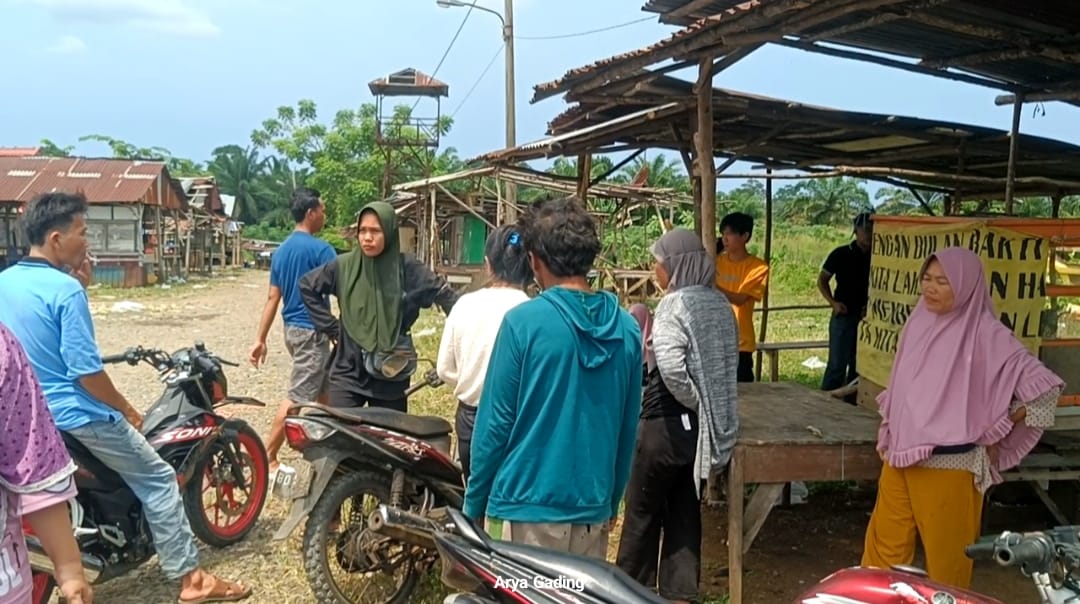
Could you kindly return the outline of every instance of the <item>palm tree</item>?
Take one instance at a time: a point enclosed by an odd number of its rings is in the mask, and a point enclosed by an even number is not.
[[[213,149],[212,158],[208,166],[222,193],[235,196],[236,202],[233,211],[233,217],[248,224],[254,224],[260,221],[265,202],[259,203],[265,189],[265,183],[261,182],[267,167],[267,161],[259,157],[257,150],[251,147],[245,149],[235,145],[227,145]]]
[[[637,157],[620,171],[618,180],[625,182],[639,182],[644,178],[643,185],[652,188],[669,189],[680,192],[687,193],[691,190],[690,181],[681,165],[666,155],[660,154],[655,155],[651,160],[644,154]]]
[[[844,225],[857,213],[871,209],[868,192],[863,187],[865,180],[846,177],[822,178],[806,180],[783,188],[777,194],[781,217],[813,225]]]

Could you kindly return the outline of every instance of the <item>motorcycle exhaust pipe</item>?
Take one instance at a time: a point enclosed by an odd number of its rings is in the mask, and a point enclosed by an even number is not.
[[[434,550],[436,546],[432,535],[435,528],[434,523],[428,518],[384,505],[380,505],[378,509],[370,514],[368,521],[368,528],[374,532],[403,542],[430,550]]]
[[[55,574],[55,566],[37,537],[30,535],[26,535],[26,541],[29,561],[33,571],[47,573],[51,576]],[[104,569],[104,562],[97,557],[83,552],[81,559],[84,572],[88,583],[92,584],[96,582]]]

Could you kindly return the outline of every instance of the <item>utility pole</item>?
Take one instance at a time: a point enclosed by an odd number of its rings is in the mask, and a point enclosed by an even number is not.
[[[437,5],[444,8],[453,7],[468,7],[495,15],[502,22],[505,59],[505,126],[506,148],[516,147],[515,72],[514,41],[513,6],[513,0],[504,0],[504,13],[477,5],[475,0],[468,2],[461,0],[436,0]],[[507,181],[504,201],[508,203],[504,216],[506,222],[511,223],[517,220],[516,202],[517,198],[515,184]]]
[[[503,20],[504,24],[503,32],[505,59],[505,127],[506,145],[508,149],[516,146],[516,115],[515,92],[515,65],[514,40],[513,0],[505,0]],[[511,223],[517,220],[516,201],[517,201],[516,184],[508,182],[506,200],[510,204],[505,215],[507,223]]]

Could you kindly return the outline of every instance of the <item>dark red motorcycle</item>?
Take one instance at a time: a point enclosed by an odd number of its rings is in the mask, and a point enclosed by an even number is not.
[[[1080,566],[1080,526],[1064,526],[1041,532],[1023,533],[1005,532],[991,541],[983,541],[969,546],[964,550],[968,557],[977,560],[990,559],[1005,567],[1018,567],[1034,584],[1042,604],[1061,604],[1080,601],[1080,583],[1074,574]],[[849,568],[834,573],[806,591],[795,600],[795,604],[1005,604],[998,599],[931,581],[923,570],[907,567],[896,567],[890,570],[863,568]]]
[[[191,528],[201,541],[215,547],[224,547],[242,540],[254,527],[268,494],[268,462],[264,446],[256,431],[242,419],[221,417],[215,410],[230,404],[266,406],[254,398],[229,396],[223,365],[237,366],[210,353],[200,341],[195,346],[170,353],[138,347],[102,359],[103,363],[146,363],[158,370],[165,385],[164,393],[145,415],[141,432],[164,460],[175,468]],[[100,583],[123,574],[155,555],[153,540],[141,504],[122,478],[94,457],[79,441],[67,434],[61,434],[78,468],[75,475],[78,495],[71,505],[71,518],[88,581]],[[33,603],[47,603],[54,589],[53,566],[36,537],[24,526],[33,576]]]
[[[446,604],[557,604],[562,603],[629,604],[650,604],[664,602],[615,566],[600,560],[490,539],[478,525],[453,508],[439,508],[420,515],[382,504],[369,517],[368,528],[373,532],[425,551],[435,551],[442,560],[442,581],[448,586],[463,592],[446,597]],[[1074,574],[1080,566],[1080,526],[1069,526],[1033,533],[1006,532],[992,540],[969,545],[964,552],[973,560],[991,559],[1005,567],[1017,567],[1034,582],[1041,604],[1060,604],[1080,602],[1080,583]],[[1005,604],[994,598],[931,581],[921,569],[898,566],[890,570],[851,567],[832,574],[797,597],[793,604]]]

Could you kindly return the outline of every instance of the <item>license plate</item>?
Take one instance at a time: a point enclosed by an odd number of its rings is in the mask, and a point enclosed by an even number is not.
[[[308,494],[311,485],[312,471],[311,465],[305,461],[298,461],[294,467],[280,467],[276,474],[272,488],[273,495],[277,498],[287,501],[304,497]]]

